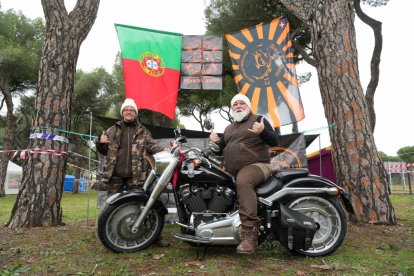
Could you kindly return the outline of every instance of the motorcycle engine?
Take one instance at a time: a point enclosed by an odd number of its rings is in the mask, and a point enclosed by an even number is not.
[[[222,217],[227,212],[233,209],[236,198],[236,194],[232,189],[215,185],[208,184],[196,185],[191,186],[188,184],[180,187],[180,199],[189,213],[193,214],[195,219],[194,224],[197,225],[202,222],[206,223]]]

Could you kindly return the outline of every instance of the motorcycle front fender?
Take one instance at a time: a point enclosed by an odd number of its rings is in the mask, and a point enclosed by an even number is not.
[[[132,201],[141,202],[145,204],[148,201],[149,197],[144,191],[134,190],[130,190],[132,191],[123,191],[119,193],[116,193],[107,198],[106,203],[108,205],[113,205],[122,203],[128,201]],[[157,211],[158,212],[162,212],[159,214],[164,215],[165,215],[169,212],[168,211],[164,205],[158,200],[157,200],[154,206]]]

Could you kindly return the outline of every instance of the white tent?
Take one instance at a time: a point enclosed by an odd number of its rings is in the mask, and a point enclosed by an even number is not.
[[[8,194],[17,194],[18,192],[22,177],[22,167],[10,161],[9,160],[7,171],[5,182],[5,193]]]

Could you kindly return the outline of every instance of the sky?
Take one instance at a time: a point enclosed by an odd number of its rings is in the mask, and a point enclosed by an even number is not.
[[[400,45],[408,45],[406,40],[414,7],[414,1],[404,1],[390,0],[389,4],[383,7],[373,8],[362,4],[362,9],[369,15],[382,23],[383,45],[380,68],[380,79],[374,99],[374,104],[377,118],[374,136],[378,150],[384,152],[388,155],[396,155],[397,150],[403,147],[414,145],[414,132],[411,127],[414,105],[414,98],[411,94],[413,90],[405,78],[410,76],[411,68],[414,63],[414,55],[402,55],[408,52]],[[112,1],[102,0],[100,4],[97,18],[88,36],[82,44],[78,61],[77,68],[88,72],[99,67],[104,67],[110,73],[117,53],[120,49],[114,25],[116,23],[152,29],[181,33],[185,35],[203,35],[205,31],[204,10],[206,6],[206,0],[157,0],[145,1],[123,0]],[[305,112],[305,119],[298,123],[299,131],[309,134],[320,134],[319,138],[314,141],[307,149],[308,154],[330,145],[328,130],[319,90],[316,70],[307,64],[297,65],[297,74],[312,72],[312,80],[300,86],[300,93]],[[355,22],[359,60],[359,69],[362,86],[365,91],[370,77],[370,64],[374,43],[372,30],[356,18]],[[2,12],[9,9],[20,10],[26,16],[31,18],[44,17],[40,0],[0,0]],[[228,123],[213,113],[212,117],[215,124],[215,132],[222,132]],[[189,118],[180,118],[188,129],[200,130],[196,121]],[[73,7],[76,0],[65,0],[65,4],[69,12]],[[283,126],[282,134],[291,134],[291,126]]]

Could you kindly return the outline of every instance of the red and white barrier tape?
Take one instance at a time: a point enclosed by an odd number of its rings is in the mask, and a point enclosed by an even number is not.
[[[75,165],[71,163],[67,163],[68,166],[74,167],[80,169],[80,170],[92,173],[96,173],[94,172],[98,169],[96,169],[89,171],[88,169]]]
[[[14,152],[14,153],[11,160],[15,159],[14,158],[20,150],[20,158],[24,159],[26,158],[28,153],[37,154],[44,154],[55,155],[64,157],[67,156],[67,152],[62,151],[58,149],[54,150],[48,150],[45,148],[28,148],[30,149],[16,150],[0,150],[0,153],[9,153]]]
[[[413,170],[389,170],[386,172],[391,173],[413,173]]]
[[[387,169],[395,168],[406,167],[413,167],[414,165],[414,163],[412,162],[410,163],[403,163],[387,166],[384,167]]]

